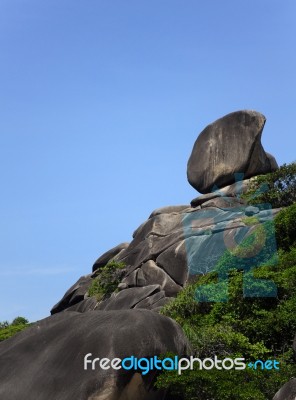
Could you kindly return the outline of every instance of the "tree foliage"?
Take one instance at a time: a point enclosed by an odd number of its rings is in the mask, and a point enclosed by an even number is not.
[[[9,338],[13,336],[27,327],[30,326],[29,322],[26,318],[22,317],[17,317],[10,323],[7,321],[0,322],[0,341],[2,341]]]
[[[98,301],[109,295],[115,291],[123,276],[125,272],[125,264],[122,262],[117,262],[111,259],[105,266],[101,268],[96,271],[96,277],[94,278],[88,291],[88,296],[95,296]]]
[[[277,171],[264,175],[259,176],[253,179],[250,189],[243,197],[250,203],[253,204],[267,203],[271,204],[273,208],[280,208],[289,206],[296,202],[296,162],[282,165]]]

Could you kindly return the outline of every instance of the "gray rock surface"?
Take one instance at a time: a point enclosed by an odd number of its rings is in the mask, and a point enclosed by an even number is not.
[[[187,177],[190,184],[201,193],[210,193],[214,187],[222,188],[226,186],[234,183],[236,179],[235,174],[243,174],[242,179],[247,179],[254,176],[271,172],[277,168],[277,164],[274,158],[265,152],[261,143],[261,137],[266,118],[261,114],[254,111],[245,110],[231,113],[219,119],[205,128],[198,137],[194,145],[187,167]]]
[[[166,249],[157,257],[156,261],[159,266],[164,269],[169,276],[178,284],[182,286],[187,282],[189,272],[188,269],[188,263],[186,247],[184,238],[183,234],[181,239]]]
[[[204,203],[210,200],[220,197],[220,195],[218,191],[215,191],[211,193],[204,194],[195,198],[191,201],[191,206],[195,208],[200,206]]]
[[[159,310],[164,306],[169,303],[175,298],[173,297],[165,297],[159,300],[155,303],[153,304],[151,308],[153,311],[158,310]]]
[[[53,307],[51,310],[51,314],[54,314],[64,310],[69,307],[74,305],[84,300],[86,294],[91,283],[91,276],[90,274],[85,276],[80,277],[78,281],[71,287],[69,288],[61,300],[55,305]]]
[[[248,191],[254,178],[249,178],[251,179],[238,180],[237,182],[214,191],[213,192],[201,195],[191,201],[191,206],[195,208],[202,205],[203,204],[208,201],[219,197],[235,197],[240,198],[240,196]]]
[[[101,303],[98,307],[99,310],[125,310],[133,308],[138,303],[142,300],[151,295],[155,293],[160,291],[161,289],[160,285],[148,285],[150,286],[129,288],[121,291],[117,293],[113,293],[111,297]]]
[[[217,197],[212,199],[205,202],[201,205],[201,208],[212,207],[214,207],[222,209],[227,209],[235,207],[238,208],[244,205],[244,201],[238,198],[234,197],[229,197],[223,196],[225,197]]]
[[[70,311],[83,312],[94,310],[97,307],[98,303],[98,302],[95,297],[88,297],[90,298],[86,298],[80,302],[74,305],[69,307],[64,310],[66,312]]]
[[[128,284],[123,282],[120,282],[118,285],[118,290],[123,290],[128,288]]]
[[[147,284],[145,279],[144,276],[143,272],[141,268],[138,268],[134,270],[129,274],[122,280],[122,283],[126,283],[128,287],[141,287],[146,285]]]
[[[127,248],[129,245],[130,244],[125,242],[123,243],[122,243],[109,250],[100,256],[95,262],[92,269],[93,272],[100,268],[104,267],[105,265],[123,250]]]
[[[156,293],[164,291],[162,298],[168,298],[175,297],[185,284],[195,278],[196,275],[204,274],[215,269],[220,259],[228,248],[232,250],[254,229],[250,224],[263,223],[272,219],[279,210],[261,210],[257,207],[250,207],[244,204],[237,196],[220,196],[209,199],[209,196],[202,196],[208,199],[197,208],[183,208],[178,211],[170,207],[164,208],[170,212],[156,213],[136,229],[132,242],[115,257],[116,261],[127,263],[118,287],[118,293],[114,293],[108,298],[97,304],[88,300],[85,291],[81,289],[81,295],[73,298],[82,302],[81,306],[68,303],[82,282],[78,281],[65,295],[61,302],[60,311],[68,307],[81,312],[94,309],[131,309],[140,304],[142,309],[146,306],[151,310],[151,297]],[[96,275],[95,271],[88,279],[87,287]],[[254,221],[246,220],[247,216],[256,215]],[[234,189],[229,187],[225,189],[229,194]]]
[[[163,269],[156,265],[156,264],[153,260],[149,260],[140,267],[143,273],[146,284],[147,285],[160,284],[161,289],[165,291],[166,296],[171,297],[176,296],[178,292],[183,288],[175,282]]]
[[[266,154],[269,160],[271,165],[271,169],[273,170],[277,170],[278,168],[278,164],[274,156],[267,152],[266,153]]]
[[[249,179],[239,180],[240,176],[237,176],[237,181],[234,183],[230,185],[224,187],[218,190],[218,193],[223,196],[234,197],[239,197],[243,194],[244,194],[249,190],[251,186],[253,181],[255,178],[253,177]],[[277,168],[276,166],[275,169]]]
[[[151,235],[146,238],[135,245],[135,247],[132,246],[124,251],[121,256],[118,260],[126,263],[127,265],[132,266],[133,269],[140,267],[145,262],[150,260],[154,260],[162,253],[171,246],[183,240],[183,236],[184,234],[181,222],[180,223],[180,229],[174,231],[170,234],[162,236],[158,235]]]
[[[252,216],[258,214],[260,211],[261,210],[257,207],[251,206],[249,206],[245,208],[245,215],[248,216]]]
[[[160,299],[164,299],[165,297],[165,292],[162,290],[160,290],[160,291],[149,296],[142,300],[138,303],[135,306],[135,308],[151,309]]]
[[[157,215],[162,214],[170,214],[174,212],[179,212],[189,208],[189,205],[181,205],[177,206],[170,206],[159,208],[155,210],[150,214],[149,218],[151,218]]]
[[[272,400],[295,400],[296,396],[296,378],[293,378],[283,386],[276,394],[273,398]]]
[[[4,400],[51,400],[55,399],[60,400],[106,400],[125,399],[134,400],[147,399],[155,400],[164,398],[162,393],[152,389],[152,381],[155,377],[154,372],[146,375],[135,375],[135,371],[92,369],[84,370],[84,356],[90,352],[93,358],[107,358],[112,359],[116,357],[123,359],[132,355],[138,358],[147,357],[163,354],[169,351],[180,355],[188,353],[188,345],[180,327],[171,319],[158,314],[153,311],[137,309],[116,311],[65,312],[59,313],[40,321],[11,338],[0,343],[0,398]]]

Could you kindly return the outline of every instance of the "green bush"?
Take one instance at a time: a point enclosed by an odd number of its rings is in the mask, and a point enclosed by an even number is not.
[[[277,242],[280,248],[287,250],[296,242],[296,203],[284,209],[276,216],[274,221],[276,229],[276,236]]]
[[[0,341],[2,341],[9,338],[13,336],[17,333],[23,330],[29,326],[31,325],[27,319],[23,317],[18,317],[13,320],[11,324],[7,321],[0,322]]]
[[[94,278],[88,291],[88,294],[90,297],[95,296],[99,302],[103,298],[112,294],[116,290],[118,285],[123,277],[125,273],[125,264],[121,262],[117,262],[113,260],[111,260],[103,267],[97,270],[95,278]]]
[[[256,204],[269,203],[274,208],[286,207],[296,202],[296,162],[289,164],[285,164],[276,171],[272,173],[254,178],[250,190],[241,197],[245,198],[250,204]],[[263,187],[267,190],[262,193]]]
[[[26,318],[22,317],[17,317],[12,321],[11,325],[24,325],[29,323],[29,322]]]
[[[196,369],[183,371],[182,375],[178,375],[176,371],[162,373],[158,378],[156,386],[163,389],[169,389],[172,395],[178,395],[180,399],[201,400],[271,400],[278,389],[287,381],[287,377],[292,377],[296,370],[293,368],[289,359],[290,355],[286,354],[285,357],[280,357],[282,367],[280,375],[278,371],[266,371],[247,369],[241,371],[235,370],[218,370],[214,369],[209,371]],[[284,359],[286,363],[283,368]]]

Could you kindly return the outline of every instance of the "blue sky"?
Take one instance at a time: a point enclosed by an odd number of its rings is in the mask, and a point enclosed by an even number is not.
[[[205,126],[227,113],[241,109],[255,109],[268,117],[262,138],[265,149],[275,155],[280,165],[295,160],[296,49],[295,0],[224,0],[148,0],[88,0],[0,0],[0,173],[1,181],[0,216],[1,220],[0,241],[0,320],[11,320],[20,314],[33,321],[47,316],[50,309],[80,276],[89,273],[96,258],[118,243],[131,240],[133,231],[147,218],[153,209],[166,205],[187,204],[198,194],[186,180],[186,164],[196,137]]]

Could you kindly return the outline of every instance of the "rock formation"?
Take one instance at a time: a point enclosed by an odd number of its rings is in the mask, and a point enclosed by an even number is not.
[[[296,378],[293,378],[283,386],[276,394],[273,398],[273,400],[295,400],[296,396]]]
[[[180,327],[172,320],[151,311],[137,309],[131,310],[97,312],[69,312],[59,313],[36,323],[16,336],[0,343],[0,356],[1,360],[0,379],[0,398],[7,400],[19,400],[25,398],[29,400],[49,400],[90,399],[94,400],[113,399],[131,400],[148,399],[163,399],[163,393],[159,393],[152,389],[150,385],[155,373],[143,375],[134,371],[93,369],[84,369],[84,355],[91,353],[94,358],[118,358],[123,359],[132,355],[138,358],[163,354],[168,351],[185,355],[188,351],[188,346]]]
[[[238,245],[251,231],[246,219],[255,215],[258,224],[271,220],[278,211],[246,206],[240,195],[249,187],[250,177],[276,170],[277,164],[273,157],[265,152],[261,144],[261,136],[266,117],[254,111],[240,111],[227,115],[205,128],[196,141],[188,163],[187,173],[190,184],[203,194],[186,205],[164,207],[153,211],[147,220],[137,228],[130,243],[122,243],[101,255],[93,265],[92,272],[80,278],[51,310],[52,316],[36,323],[31,328],[0,344],[0,359],[9,367],[0,369],[0,398],[7,400],[21,400],[24,394],[30,400],[68,399],[91,400],[120,400],[168,399],[163,393],[150,388],[155,376],[154,372],[144,377],[137,373],[115,371],[111,374],[104,371],[83,371],[83,355],[93,353],[97,357],[124,357],[133,355],[137,357],[151,357],[169,351],[182,355],[189,352],[188,343],[180,327],[172,320],[157,313],[162,307],[173,299],[186,283],[196,276],[213,270],[226,249]],[[116,291],[99,299],[89,296],[88,290],[101,269],[111,260],[124,263],[123,276]],[[235,183],[237,173],[243,174]],[[214,185],[220,189],[212,192]],[[276,400],[284,398],[277,395]]]
[[[264,151],[261,142],[261,137],[266,119],[262,114],[254,111],[238,111],[227,115],[219,119],[205,128],[198,137],[194,145],[187,167],[187,175],[189,183],[197,190],[201,193],[210,193],[216,185],[219,189],[235,182],[235,173],[243,174],[243,179],[247,179],[254,176],[267,173],[277,169],[277,164],[274,157]]]

